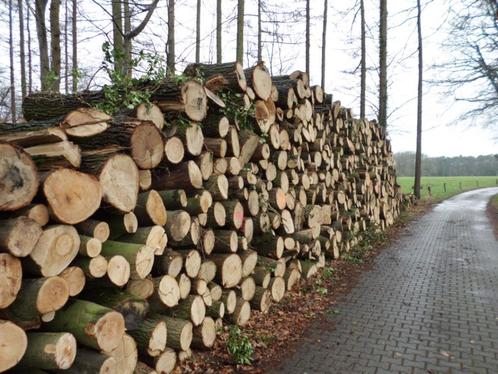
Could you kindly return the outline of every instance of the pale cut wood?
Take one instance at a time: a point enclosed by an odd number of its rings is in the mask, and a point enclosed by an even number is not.
[[[38,191],[39,181],[37,170],[35,165],[29,155],[22,149],[6,143],[0,143],[0,158],[2,161],[0,164],[0,179],[2,182],[0,185],[0,211],[10,211],[18,209],[28,205],[32,200]]]
[[[138,361],[138,353],[137,346],[135,341],[130,335],[124,334],[118,346],[114,349],[108,353],[112,357],[116,360],[118,372],[124,374],[133,374],[135,368]]]
[[[116,255],[108,258],[107,276],[112,283],[117,286],[123,286],[127,283],[130,278],[131,274],[131,268],[130,264],[125,257],[120,255]]]
[[[164,321],[154,317],[150,317],[144,319],[137,329],[129,331],[129,333],[135,340],[140,354],[155,357],[159,356],[166,348],[167,336],[167,326]]]
[[[164,125],[164,116],[163,114],[157,105],[151,103],[143,104],[138,105],[136,109],[136,117],[141,120],[153,122],[158,129],[162,129]]]
[[[98,180],[93,176],[73,170],[63,168],[51,172],[45,180],[43,187],[44,194],[55,218],[63,223],[74,224],[81,222],[90,217],[99,208],[102,197],[102,188]]]
[[[153,189],[149,191],[143,192],[138,195],[137,204],[134,210],[135,215],[136,215],[140,225],[155,225],[164,226],[167,222],[168,215],[162,199],[159,193]]]
[[[26,263],[26,271],[37,275],[48,276],[52,276],[57,275],[63,271],[73,260],[76,256],[78,252],[80,244],[80,239],[76,230],[73,226],[63,225],[55,225],[46,227],[45,229],[37,242],[33,250],[30,254]]]
[[[131,243],[143,244],[153,249],[156,256],[162,255],[168,243],[168,238],[163,227],[159,225],[139,227],[135,233],[129,234],[124,235],[119,237],[119,241]]]
[[[100,221],[92,219],[88,219],[75,225],[79,233],[84,235],[91,236],[97,239],[102,242],[105,242],[109,237],[110,233],[110,229],[108,223],[104,221]]]
[[[177,360],[177,356],[176,351],[168,347],[167,346],[164,350],[158,357],[154,358],[154,365],[155,371],[159,374],[167,374],[171,373],[175,369]]]
[[[57,313],[54,320],[44,325],[44,328],[49,331],[67,331],[73,334],[79,343],[88,347],[106,352],[110,352],[116,348],[120,343],[125,331],[125,324],[123,316],[121,314],[110,309],[88,301],[78,300],[73,300],[71,303]]]
[[[7,253],[0,253],[0,309],[6,308],[15,301],[17,295],[21,287],[22,279],[22,272],[21,261],[17,258]]]
[[[129,262],[131,270],[131,276],[141,279],[145,278],[151,272],[154,260],[154,252],[153,248],[140,244],[119,242],[115,241],[107,241],[103,244],[102,251],[102,255],[107,258],[110,258],[117,255],[121,255]]]
[[[27,337],[24,330],[12,322],[0,319],[0,372],[3,372],[13,367],[21,360],[25,353],[27,348]]]
[[[79,254],[84,256],[93,258],[99,255],[101,251],[102,247],[102,242],[96,238],[82,235],[79,235],[80,239]]]
[[[25,216],[33,220],[43,227],[48,223],[50,218],[48,208],[45,204],[31,204],[27,206],[18,210],[17,209],[15,214],[21,216]]]
[[[55,333],[33,332],[28,334],[28,346],[25,354],[22,359],[16,367],[16,369],[23,369],[28,370],[31,368],[35,368],[47,370],[67,369],[72,366],[76,356],[77,348],[76,340],[72,334],[68,333]]]
[[[183,143],[181,139],[175,136],[168,138],[165,142],[164,151],[166,160],[173,164],[177,164],[181,162],[184,158],[185,153],[185,149]]]
[[[209,259],[216,263],[217,269],[216,279],[224,288],[231,288],[236,286],[240,282],[242,275],[242,263],[240,257],[236,254],[212,254]]]
[[[68,287],[69,297],[73,297],[81,293],[85,285],[86,281],[84,271],[80,267],[76,266],[70,266],[61,272],[59,276],[66,281]]]
[[[236,304],[233,313],[228,315],[228,320],[233,323],[239,326],[245,326],[249,320],[251,315],[251,308],[249,302],[241,298],[237,298]]]
[[[18,257],[23,257],[27,256],[32,252],[42,233],[42,230],[39,224],[35,221],[24,216],[5,220],[0,220],[0,252],[6,252]]]
[[[200,326],[194,327],[193,332],[193,338],[191,346],[195,348],[202,349],[211,348],[214,344],[216,337],[216,328],[214,320],[210,317],[206,317]]]
[[[70,112],[69,114],[65,116],[60,126],[69,136],[78,137],[86,137],[96,135],[104,131],[108,128],[108,124],[105,122],[111,120],[110,116],[94,108],[80,108]]]
[[[191,218],[189,214],[185,211],[181,210],[177,210],[173,211],[168,211],[168,221],[166,222],[165,229],[168,236],[171,240],[176,241],[181,241],[188,233],[190,229],[191,225]]]

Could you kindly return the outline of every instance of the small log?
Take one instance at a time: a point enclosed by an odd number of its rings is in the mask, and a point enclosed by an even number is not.
[[[96,238],[82,235],[79,235],[80,239],[79,253],[80,255],[92,258],[97,256],[100,254],[102,247],[102,242]]]
[[[252,87],[257,96],[263,100],[266,100],[270,97],[272,88],[272,79],[264,63],[260,62],[251,68],[244,70],[245,75],[247,80],[248,86]]]
[[[139,244],[118,242],[116,241],[107,241],[103,244],[102,251],[102,255],[107,258],[118,255],[123,256],[129,263],[131,267],[131,276],[143,279],[151,272],[154,260],[154,250],[148,246]]]
[[[200,325],[204,319],[205,315],[205,306],[202,296],[190,295],[184,299],[176,306],[167,310],[167,314],[173,317],[192,321],[195,327],[196,326]]]
[[[233,313],[229,314],[227,318],[230,322],[239,326],[245,326],[250,318],[251,312],[251,308],[249,302],[248,302],[241,298],[237,298],[236,304]]]
[[[178,164],[183,161],[185,154],[185,150],[184,145],[181,139],[175,136],[169,138],[165,141],[164,152],[167,161],[173,164]]]
[[[240,257],[242,262],[242,277],[246,277],[250,275],[254,270],[257,264],[258,259],[258,255],[256,251],[251,250],[247,250],[239,254]]]
[[[215,238],[214,253],[235,253],[238,248],[238,240],[236,231],[232,230],[217,230],[213,233],[215,234]]]
[[[180,298],[180,289],[177,280],[173,276],[165,275],[157,278],[153,278],[154,286],[154,292],[150,299],[151,309],[155,311],[160,312],[166,307],[170,308],[178,305]]]
[[[135,233],[130,234],[126,234],[118,238],[122,242],[142,244],[152,248],[156,256],[163,254],[164,251],[168,242],[168,238],[163,227],[158,225],[153,226],[139,227]]]
[[[157,190],[177,189],[180,188],[188,190],[202,188],[202,175],[200,169],[194,161],[190,160],[182,163],[168,171],[161,170],[160,168],[157,168],[153,176],[153,180],[152,187]]]
[[[97,351],[81,347],[77,347],[76,357],[71,367],[62,371],[56,371],[60,374],[64,373],[71,374],[93,374],[97,373],[102,374],[118,374],[118,364],[114,357],[105,354]]]
[[[175,277],[180,273],[183,267],[183,258],[181,253],[176,252],[172,250],[166,250],[162,255],[155,259],[153,268],[155,273],[159,275],[169,275]]]
[[[81,298],[85,300],[91,301],[114,310],[120,313],[124,317],[126,329],[129,330],[133,330],[137,328],[145,317],[149,310],[149,305],[147,301],[117,288],[112,288],[108,288],[94,289],[84,292]]]
[[[168,220],[166,223],[165,228],[168,238],[174,241],[180,241],[185,238],[189,231],[191,226],[191,219],[190,215],[186,212],[182,210],[176,210],[174,211],[168,211]]]
[[[167,222],[168,215],[162,199],[160,195],[157,191],[153,190],[148,190],[150,191],[143,192],[138,195],[137,203],[134,212],[140,224],[146,226],[151,225],[155,225],[164,226]]]
[[[213,301],[212,305],[206,308],[206,315],[213,318],[223,318],[223,317],[225,313],[225,305],[223,302],[219,301]]]
[[[271,279],[268,290],[269,289],[270,290],[272,298],[275,302],[280,302],[285,295],[286,288],[286,284],[284,279],[281,277],[275,277]]]
[[[108,270],[108,262],[106,258],[100,255],[92,258],[88,257],[78,257],[74,260],[72,264],[81,268],[86,276],[90,279],[96,279],[101,278],[105,276]]]
[[[131,274],[131,268],[130,264],[126,258],[120,255],[116,255],[114,256],[110,256],[108,259],[107,275],[111,283],[117,286],[123,286],[127,283],[130,278]]]
[[[217,266],[216,280],[225,288],[231,288],[236,286],[240,282],[242,275],[242,262],[240,258],[237,254],[214,254],[209,257]]]
[[[165,316],[158,316],[158,318],[166,323],[167,327],[167,347],[183,350],[187,350],[190,346],[192,341],[193,335],[193,326],[191,322],[185,319],[173,318]]]
[[[102,242],[105,242],[109,237],[110,233],[110,229],[108,223],[104,221],[100,221],[92,219],[88,219],[86,220],[75,225],[75,226],[80,234],[93,237],[97,239]]]
[[[260,287],[256,287],[255,294],[252,300],[250,301],[251,307],[263,313],[267,313],[268,312],[271,305],[271,292],[267,289]]]
[[[198,275],[197,274],[198,279],[201,279],[209,283],[210,282],[215,278],[216,274],[216,265],[213,261],[209,260],[204,260],[201,265],[200,268]]]
[[[214,344],[216,337],[216,328],[214,320],[210,317],[206,317],[200,326],[196,326],[193,330],[193,338],[191,346],[198,349],[202,349],[211,348]]]
[[[183,258],[184,262],[184,268],[186,273],[190,278],[194,278],[198,275],[201,265],[202,260],[200,254],[197,250],[193,249],[189,249],[185,250],[178,250],[177,252],[181,254]]]
[[[168,190],[156,191],[162,199],[165,206],[168,210],[174,210],[181,209],[185,208],[188,204],[187,196],[184,190],[180,189],[171,189],[173,190]]]
[[[25,216],[33,220],[37,223],[42,227],[46,225],[49,221],[50,217],[49,216],[49,212],[48,207],[44,204],[31,204],[27,206],[18,210],[14,213],[19,216]]]
[[[147,278],[130,280],[126,285],[126,291],[131,294],[136,296],[142,299],[147,299],[151,297],[154,292],[155,285],[152,278]]]
[[[180,291],[180,297],[183,301],[185,299],[189,296],[191,289],[191,278],[184,273],[183,273],[176,277]]]
[[[133,374],[138,361],[138,352],[136,343],[134,339],[128,334],[124,334],[119,345],[108,354],[116,360],[117,366],[117,372],[124,374]]]
[[[171,373],[175,369],[177,360],[177,356],[176,351],[168,347],[166,347],[164,351],[157,357],[153,358],[154,364],[155,372],[159,374],[160,373],[167,374]]]
[[[80,267],[76,266],[70,266],[63,270],[58,276],[65,280],[68,286],[69,296],[73,297],[81,293],[84,287],[86,282],[85,273]]]
[[[271,280],[271,271],[264,266],[256,266],[253,277],[254,277],[256,284],[256,285],[266,289],[269,285]]]
[[[160,109],[157,105],[150,103],[145,103],[147,104],[142,103],[137,106],[135,110],[135,116],[139,119],[145,121],[151,121],[158,129],[162,129],[164,125],[164,116]]]
[[[240,282],[238,287],[236,290],[237,295],[243,299],[247,301],[251,301],[254,296],[256,285],[255,281],[253,277],[247,276],[249,277],[242,278],[241,282]]]
[[[193,121],[202,121],[206,114],[207,110],[207,96],[202,85],[192,79],[179,85],[169,81],[164,82],[159,88],[154,91],[153,98],[156,102],[156,105],[164,112],[176,112],[185,113],[185,115]]]
[[[153,357],[157,357],[166,349],[167,335],[167,326],[165,321],[159,318],[151,316],[142,321],[137,328],[128,332],[136,341],[139,354]]]
[[[18,293],[21,288],[22,278],[22,271],[21,262],[18,258],[6,253],[0,253],[0,309],[6,308],[14,302]]]

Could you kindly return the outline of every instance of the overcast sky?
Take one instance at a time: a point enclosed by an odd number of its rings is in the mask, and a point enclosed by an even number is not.
[[[407,17],[413,17],[415,13],[407,13],[405,9],[416,4],[415,0],[390,0],[389,5],[389,61],[393,61],[388,71],[390,83],[389,94],[389,110],[398,109],[390,116],[389,131],[394,151],[415,151],[417,69],[416,50],[416,25],[414,20],[404,22]],[[426,84],[424,91],[424,114],[423,153],[433,156],[478,155],[498,152],[497,134],[477,126],[455,123],[457,116],[466,108],[440,93],[437,88]],[[329,19],[327,37],[327,68],[325,89],[346,106],[351,107],[358,113],[359,79],[349,73],[359,64],[359,24],[352,25],[354,12],[346,13],[347,9],[355,4],[355,0],[329,1]],[[268,33],[264,37],[263,59],[270,65],[274,74],[300,69],[304,71],[304,37],[305,33],[304,12],[304,0],[281,1],[266,0],[270,9],[282,12],[295,11],[303,13],[302,22],[296,22],[275,24],[270,22],[274,16],[263,15],[263,29],[269,32],[279,31],[283,41],[281,45],[271,43],[272,38]],[[79,0],[78,5],[81,12],[79,19],[80,37],[79,50],[80,64],[87,72],[94,72],[102,62],[101,43],[106,40],[105,31],[110,36],[111,25],[108,15],[92,0]],[[429,68],[435,63],[443,61],[448,56],[442,45],[451,36],[443,21],[447,18],[446,0],[436,0],[425,8],[422,16],[424,40],[425,80],[433,79],[440,73]],[[195,24],[195,0],[180,0],[176,6],[176,47],[179,70],[194,58]],[[151,21],[137,42],[164,55],[166,38],[166,0],[161,0]],[[320,84],[321,36],[323,0],[311,0],[312,14],[311,79],[314,84]],[[215,0],[202,0],[202,38],[201,60],[209,62],[215,59]],[[235,57],[235,30],[236,0],[224,0],[223,61],[233,61]],[[256,35],[256,0],[246,0],[246,49],[255,51]],[[372,36],[377,34],[378,1],[367,0],[367,18]],[[3,35],[0,53],[0,68],[7,70],[8,62],[6,39],[7,26],[0,31]],[[375,40],[369,39],[368,62],[369,67],[376,67],[378,59]],[[370,100],[375,100],[376,71],[369,73]],[[245,65],[255,63],[255,57],[246,56]],[[64,17],[63,10],[60,17],[63,23]],[[34,22],[31,35],[35,35]],[[4,10],[1,22],[5,20]]]

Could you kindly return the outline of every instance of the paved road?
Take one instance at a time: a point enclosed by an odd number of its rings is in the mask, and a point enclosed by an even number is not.
[[[363,274],[354,290],[336,306],[340,314],[328,313],[324,320],[314,324],[297,351],[275,373],[458,373],[498,373],[498,245],[484,210],[489,197],[498,192],[498,187],[464,193],[442,203],[409,227],[396,242],[378,256],[372,270]],[[334,322],[337,328],[327,329]]]

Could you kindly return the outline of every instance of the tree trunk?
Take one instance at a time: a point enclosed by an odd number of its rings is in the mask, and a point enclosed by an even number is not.
[[[168,26],[167,49],[167,67],[169,75],[174,75],[175,73],[175,24],[175,0],[168,0],[168,15],[167,13],[168,21]]]
[[[50,9],[50,22],[51,56],[51,71],[50,69],[52,75],[51,80],[53,80],[50,85],[49,90],[55,92],[59,92],[60,88],[61,68],[61,57],[60,34],[60,23],[59,19],[61,0],[51,0]]]
[[[222,0],[217,0],[216,17],[216,63],[221,65],[222,61]]]
[[[323,24],[322,31],[322,46],[321,69],[321,88],[325,90],[326,56],[326,50],[327,28],[327,24],[328,4],[328,0],[324,0]]]
[[[78,43],[77,34],[77,0],[72,0],[72,15],[71,19],[72,31],[71,30],[72,38],[72,65],[71,69],[72,73],[72,93],[76,94],[78,90],[78,59],[77,52],[78,48],[77,47]]]
[[[9,47],[10,69],[10,107],[11,117],[12,123],[16,123],[17,118],[16,109],[15,79],[14,72],[15,68],[14,63],[14,51],[13,28],[13,3],[12,5],[13,0],[9,0]]]
[[[49,88],[49,84],[48,77],[50,70],[48,51],[47,32],[47,28],[45,22],[45,17],[46,7],[48,3],[48,0],[35,0],[35,16],[40,60],[40,73],[41,91],[47,91]]]
[[[379,113],[378,117],[380,126],[385,129],[387,125],[387,103],[388,99],[387,86],[387,19],[388,15],[387,4],[387,0],[380,0],[380,12],[379,35]]]
[[[417,25],[418,47],[418,78],[417,101],[417,129],[415,169],[415,177],[414,192],[416,197],[420,199],[421,179],[422,146],[422,118],[423,112],[422,108],[423,94],[423,48],[421,18],[421,7],[420,0],[417,0]]]
[[[305,55],[306,60],[305,62],[306,68],[306,72],[309,76],[310,72],[310,20],[310,0],[306,0],[306,32],[305,51]]]
[[[18,0],[19,18],[19,34],[20,40],[19,38],[20,50],[20,63],[21,83],[21,87],[22,99],[27,95],[27,87],[26,70],[25,47],[24,24],[25,20],[24,19],[24,0]],[[27,12],[29,13],[30,11],[28,8]]]
[[[360,73],[361,77],[360,88],[360,118],[365,118],[366,94],[366,30],[365,11],[365,7],[364,0],[360,0],[361,25],[361,64]]]
[[[257,33],[257,62],[263,61],[262,60],[262,37],[261,16],[261,9],[262,3],[261,5],[261,0],[258,0],[257,7],[258,7],[257,14],[257,22],[258,26]]]
[[[122,0],[112,0],[112,14],[113,36],[113,40],[114,68],[116,72],[121,73],[123,72],[124,50],[123,27],[123,19]]]
[[[236,52],[236,61],[243,65],[244,41],[244,5],[245,0],[238,0],[237,15],[237,29]]]
[[[200,63],[200,36],[201,16],[201,0],[197,0],[196,17],[196,34],[195,55],[195,59],[196,63]]]

